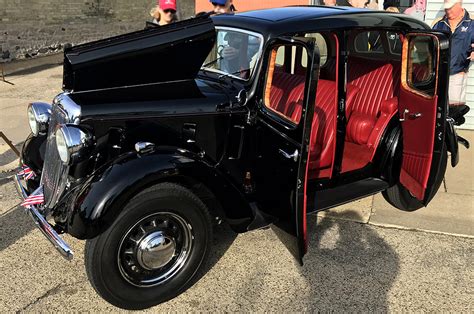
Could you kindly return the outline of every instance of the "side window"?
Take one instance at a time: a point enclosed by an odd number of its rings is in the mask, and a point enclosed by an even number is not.
[[[406,81],[408,86],[413,89],[420,91],[430,96],[434,96],[436,81],[436,51],[434,38],[427,36],[417,36],[409,39],[408,51],[407,74]]]
[[[320,67],[324,67],[328,59],[328,44],[326,39],[322,34],[318,33],[309,33],[304,35],[306,36],[304,37],[310,37],[315,38],[316,43],[318,47],[320,55]],[[307,66],[307,62],[308,58],[307,54],[305,50],[303,50],[301,61],[301,65],[306,68]]]
[[[387,32],[387,35],[389,46],[391,53],[399,55],[401,55],[402,42],[401,42],[399,34],[394,32]]]
[[[266,109],[289,122],[296,124],[300,122],[304,95],[306,73],[296,72],[292,70],[296,51],[302,47],[291,45],[280,45],[273,48],[270,52],[268,66],[266,73],[266,77],[264,93],[264,105]]]
[[[382,33],[378,31],[371,31],[369,32],[361,32],[356,35],[354,39],[354,46],[353,48],[355,52],[360,53],[384,53],[384,50],[382,42]]]

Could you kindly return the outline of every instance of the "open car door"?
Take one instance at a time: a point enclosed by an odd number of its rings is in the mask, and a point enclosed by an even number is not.
[[[256,123],[256,136],[257,158],[255,182],[256,200],[255,204],[259,211],[274,218],[274,231],[300,263],[307,250],[306,223],[306,187],[308,158],[311,129],[319,69],[319,53],[313,38],[280,38],[269,45],[264,56],[263,69],[263,78],[260,82]],[[302,62],[301,58],[305,59],[306,73],[295,73],[295,62]],[[296,60],[296,49],[304,49],[307,54],[299,55],[300,60]]]
[[[401,85],[399,103],[399,111],[403,134],[403,155],[400,182],[410,193],[426,206],[435,194],[438,187],[435,182],[443,177],[445,168],[441,167],[442,154],[446,154],[444,148],[447,107],[447,87],[449,76],[449,41],[445,34],[431,32],[429,33],[410,33],[404,38],[402,56]]]

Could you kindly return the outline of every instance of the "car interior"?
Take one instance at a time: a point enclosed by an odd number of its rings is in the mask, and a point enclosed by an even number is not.
[[[346,120],[346,128],[341,171],[343,173],[363,168],[372,161],[385,129],[391,120],[398,112],[401,68],[402,35],[381,29],[380,31],[352,31],[349,37],[349,46],[345,108]],[[312,127],[309,168],[309,179],[330,178],[333,171],[336,143],[336,126],[338,95],[337,81],[344,78],[338,78],[339,55],[338,51],[339,47],[338,38],[332,33],[312,33],[304,36],[315,38],[320,52],[320,73],[317,88],[315,108]],[[267,81],[265,91],[265,104],[270,111],[297,124],[300,120],[305,82],[307,57],[305,49],[300,46],[285,45],[274,48],[267,74]],[[425,82],[430,79],[430,73],[420,60],[420,64],[413,64],[413,82]]]

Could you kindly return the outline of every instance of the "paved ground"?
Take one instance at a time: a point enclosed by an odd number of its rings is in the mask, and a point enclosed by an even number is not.
[[[474,308],[473,225],[473,150],[461,149],[461,164],[456,169],[449,169],[446,178],[447,192],[441,191],[429,206],[414,213],[404,213],[392,208],[379,196],[366,198],[337,208],[310,220],[310,248],[303,267],[298,266],[271,230],[259,231],[236,236],[224,226],[217,230],[214,241],[215,247],[207,272],[201,280],[184,294],[149,311],[289,311],[433,311],[472,312]],[[19,201],[8,173],[16,163],[14,155],[4,143],[0,143],[0,312],[71,311],[117,311],[98,297],[87,281],[83,265],[83,243],[66,236],[77,254],[71,263],[62,259],[17,205]],[[8,79],[16,85],[10,85],[0,82],[0,129],[18,145],[28,133],[25,111],[28,101],[36,100],[50,101],[59,90],[61,75],[61,68],[53,68],[33,74],[13,76]],[[461,132],[473,142],[473,132]]]

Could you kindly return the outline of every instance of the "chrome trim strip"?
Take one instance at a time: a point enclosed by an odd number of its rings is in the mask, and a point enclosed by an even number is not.
[[[24,210],[27,211],[37,227],[53,245],[60,253],[64,258],[71,261],[73,257],[73,253],[70,247],[57,233],[37,209],[36,206],[30,206]],[[18,192],[24,200],[28,195],[25,189],[21,183],[20,177],[15,173],[14,178]]]

